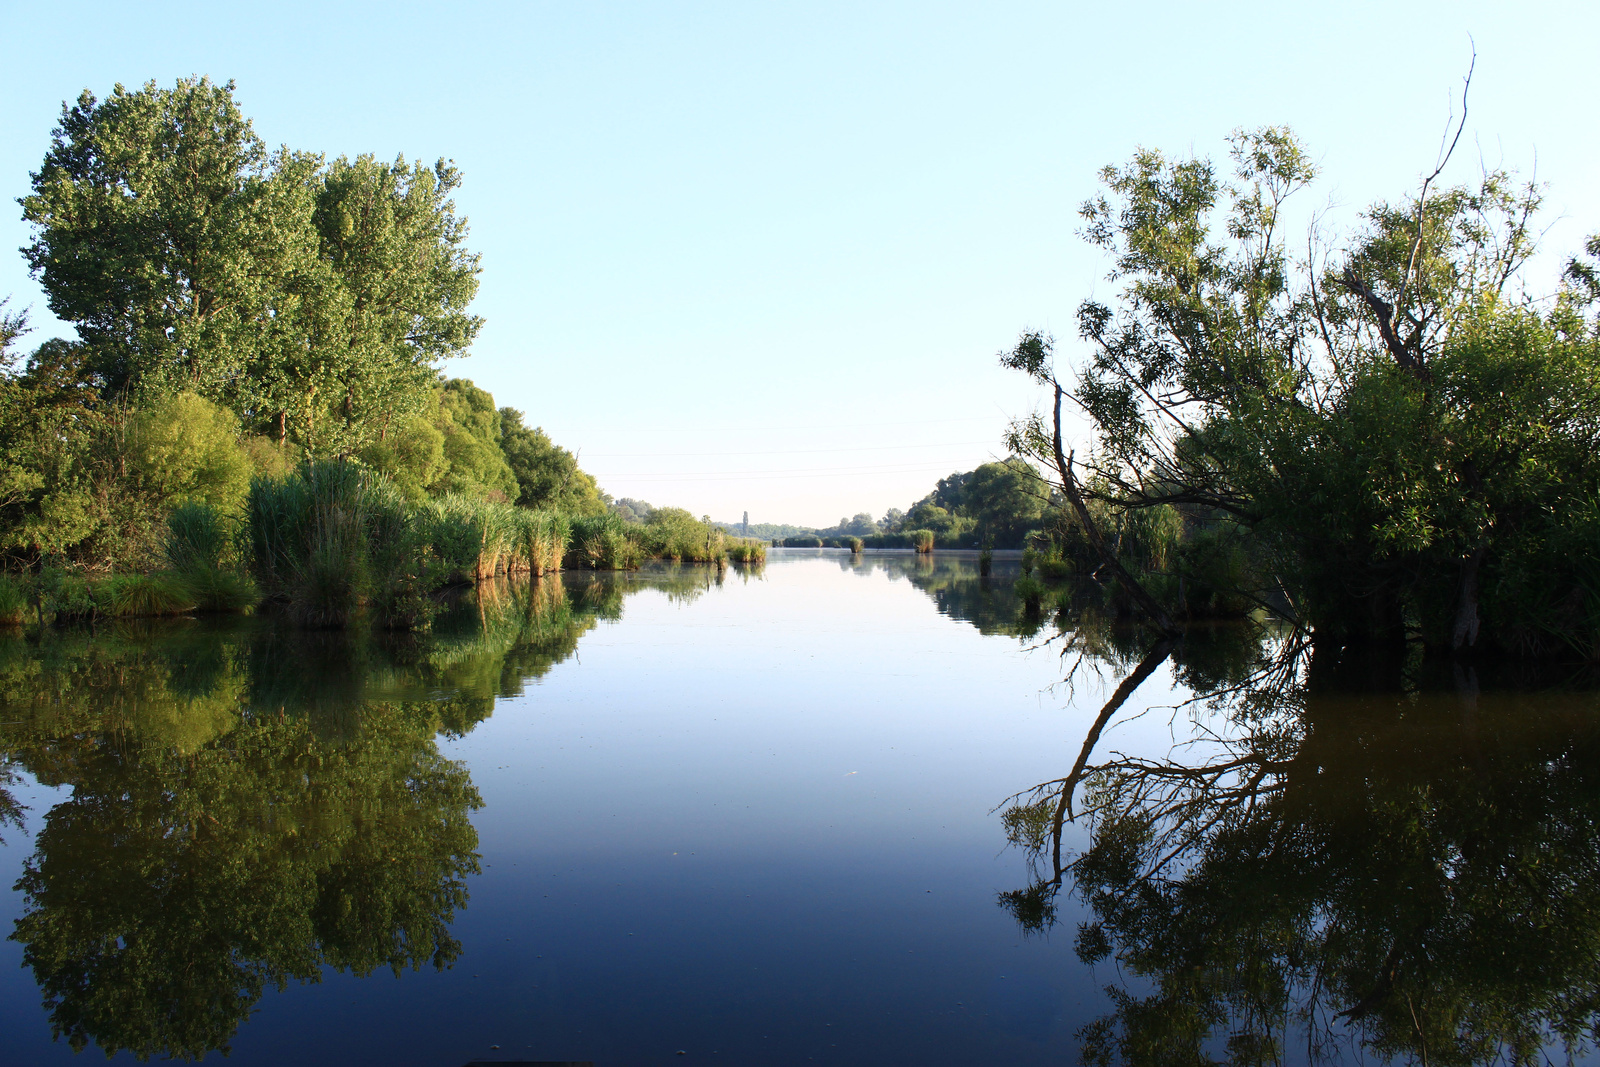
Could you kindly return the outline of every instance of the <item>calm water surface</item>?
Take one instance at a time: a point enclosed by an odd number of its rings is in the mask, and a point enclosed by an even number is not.
[[[972,559],[780,552],[759,572],[667,567],[485,590],[451,610],[428,640],[282,632],[263,621],[193,622],[0,640],[0,697],[15,819],[2,831],[8,940],[0,950],[0,1062],[64,1063],[78,1045],[193,1057],[227,1048],[234,1063],[461,1065],[476,1058],[646,1063],[1072,1063],[1084,1041],[1115,1059],[1144,1045],[1193,1048],[1219,1059],[1307,1061],[1338,1044],[1411,1061],[1430,1046],[1436,1063],[1554,1047],[1589,1026],[1600,989],[1600,734],[1581,674],[1541,689],[1412,665],[1307,664],[1288,637],[1232,626],[1199,632],[1171,651],[1072,607],[1030,613],[1011,592],[1015,561],[980,581]]]

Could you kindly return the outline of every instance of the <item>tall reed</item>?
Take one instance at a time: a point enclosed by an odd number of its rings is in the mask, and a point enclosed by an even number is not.
[[[559,571],[571,536],[572,523],[568,517],[558,512],[521,510],[518,516],[518,540],[521,566],[537,577]]]
[[[642,553],[639,544],[621,518],[613,514],[577,517],[572,520],[570,541],[566,556],[567,566],[597,570],[632,570],[638,567]]]
[[[932,553],[934,549],[935,535],[931,530],[922,529],[911,531],[910,535],[915,551],[920,554]]]
[[[205,503],[186,503],[176,508],[168,517],[168,532],[164,547],[166,559],[191,596],[197,610],[216,612],[244,612],[261,600],[256,585],[243,570],[241,548],[242,531],[237,517]]]
[[[343,626],[366,601],[370,590],[373,548],[369,520],[377,502],[373,496],[380,477],[351,461],[310,461],[282,479],[260,478],[253,480],[247,504],[247,518],[253,566],[262,585],[271,593],[287,601],[292,615],[307,626]]]

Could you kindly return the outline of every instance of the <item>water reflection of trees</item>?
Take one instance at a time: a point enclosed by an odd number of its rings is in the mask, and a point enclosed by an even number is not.
[[[385,968],[448,967],[462,952],[448,926],[467,901],[466,877],[478,871],[477,838],[469,817],[482,804],[464,765],[441,754],[436,738],[468,732],[504,698],[567,657],[599,618],[618,616],[626,587],[586,581],[484,586],[450,606],[428,636],[291,631],[260,620],[148,624],[0,639],[0,766],[72,792],[45,814],[20,881],[26,908],[12,933],[40,985],[54,1032],[75,1046],[192,1058],[226,1046],[264,990],[316,979],[327,967],[363,975]],[[9,793],[0,792],[0,817],[19,821],[20,809]]]
[[[1057,895],[1066,888],[1089,906],[1074,947],[1087,964],[1113,960],[1125,981],[1109,988],[1113,1010],[1080,1032],[1085,1063],[1270,1063],[1328,1058],[1353,1047],[1381,1057],[1428,1063],[1543,1062],[1547,1048],[1579,1049],[1600,1023],[1600,698],[1580,687],[1529,689],[1526,679],[1478,679],[1470,668],[1422,663],[1380,665],[1395,685],[1348,684],[1371,663],[1313,664],[1308,650],[1287,636],[1204,664],[1178,663],[1197,690],[1197,738],[1161,759],[1101,751],[1096,734],[1129,696],[1126,686],[1113,694],[1070,773],[1016,797],[1001,816],[1009,838],[1031,856],[1033,883],[1000,899],[1026,929],[1041,930],[1057,922]],[[1064,825],[1086,822],[1089,846],[1079,854],[1062,853]],[[1139,666],[1148,677],[1170,652],[1185,657],[1187,640],[1175,647],[1157,646]]]
[[[946,553],[921,554],[903,553],[838,554],[836,558],[841,570],[863,576],[882,574],[892,580],[905,580],[932,599],[939,612],[955,620],[970,623],[983,634],[1030,637],[1040,633],[1047,623],[1045,616],[1027,613],[1012,587],[1019,565],[1015,559],[996,560],[993,576],[980,576],[976,556],[959,556]]]

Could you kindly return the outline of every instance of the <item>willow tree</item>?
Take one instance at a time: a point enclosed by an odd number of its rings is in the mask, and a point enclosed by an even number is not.
[[[1539,190],[1492,171],[1471,187],[1436,188],[1437,170],[1414,196],[1369,208],[1358,231],[1335,243],[1313,237],[1292,251],[1284,205],[1316,178],[1308,155],[1286,130],[1270,128],[1233,137],[1231,181],[1207,159],[1171,159],[1151,149],[1101,173],[1104,190],[1082,207],[1086,238],[1110,256],[1119,299],[1081,303],[1076,317],[1088,355],[1068,382],[1057,376],[1051,338],[1029,333],[1002,360],[1056,389],[1054,425],[1038,416],[1015,427],[1013,445],[1046,462],[1077,509],[1090,488],[1116,509],[1180,505],[1195,519],[1240,527],[1273,560],[1271,580],[1287,612],[1331,645],[1421,635],[1432,647],[1550,651],[1567,642],[1588,647],[1600,632],[1600,339],[1581,263],[1558,298],[1541,302],[1524,295],[1518,277],[1531,253]],[[1063,397],[1078,404],[1094,430],[1094,452],[1087,464],[1059,446]]]

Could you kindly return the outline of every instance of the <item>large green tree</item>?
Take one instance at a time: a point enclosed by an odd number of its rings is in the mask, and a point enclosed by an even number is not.
[[[158,89],[153,81],[133,92],[118,84],[105,102],[86,91],[63,112],[42,165],[32,176],[32,193],[21,200],[24,217],[37,231],[23,253],[43,286],[52,312],[75,326],[92,354],[93,366],[112,388],[188,389],[213,397],[237,397],[239,383],[285,295],[281,280],[301,267],[311,248],[306,241],[309,203],[298,203],[273,181],[274,160],[233,101],[233,84],[181,78],[172,89]]]
[[[416,413],[429,404],[438,361],[465,353],[482,322],[466,310],[477,288],[478,258],[464,247],[467,229],[451,198],[462,177],[450,163],[380,162],[369,156],[333,159],[285,149],[270,154],[233,99],[233,86],[201,78],[131,91],[118,85],[104,102],[87,92],[64,111],[22,209],[35,234],[24,252],[56,315],[74,325],[88,351],[87,367],[107,392],[142,397],[186,391],[231,405],[247,426],[318,454],[346,453],[386,433],[395,417]]]
[[[1234,137],[1232,181],[1207,161],[1140,151],[1128,166],[1103,171],[1104,192],[1083,207],[1089,241],[1107,251],[1122,294],[1114,304],[1088,300],[1078,309],[1079,333],[1091,352],[1075,383],[1057,378],[1050,338],[1028,333],[1002,360],[1055,389],[1055,424],[1037,417],[1016,427],[1012,443],[1043,463],[1081,516],[1089,485],[1116,510],[1176,505],[1247,529],[1273,561],[1269,587],[1287,595],[1287,611],[1327,641],[1401,640],[1413,626],[1435,647],[1549,651],[1563,642],[1589,643],[1597,632],[1600,469],[1600,342],[1578,267],[1574,284],[1553,302],[1525,298],[1515,282],[1530,252],[1539,190],[1491,172],[1473,186],[1438,189],[1431,178],[1416,196],[1367,210],[1362,228],[1341,244],[1292,255],[1285,204],[1315,177],[1307,153],[1286,130],[1266,129]],[[1068,395],[1089,414],[1096,448],[1087,468],[1063,442],[1059,407]],[[1163,613],[1125,572],[1118,579],[1159,619]]]
[[[574,453],[555,444],[541,428],[525,426],[521,412],[510,407],[500,408],[500,445],[518,485],[514,502],[524,507],[553,509],[580,515],[598,515],[606,510],[609,500],[600,489],[594,477],[581,469]]]

